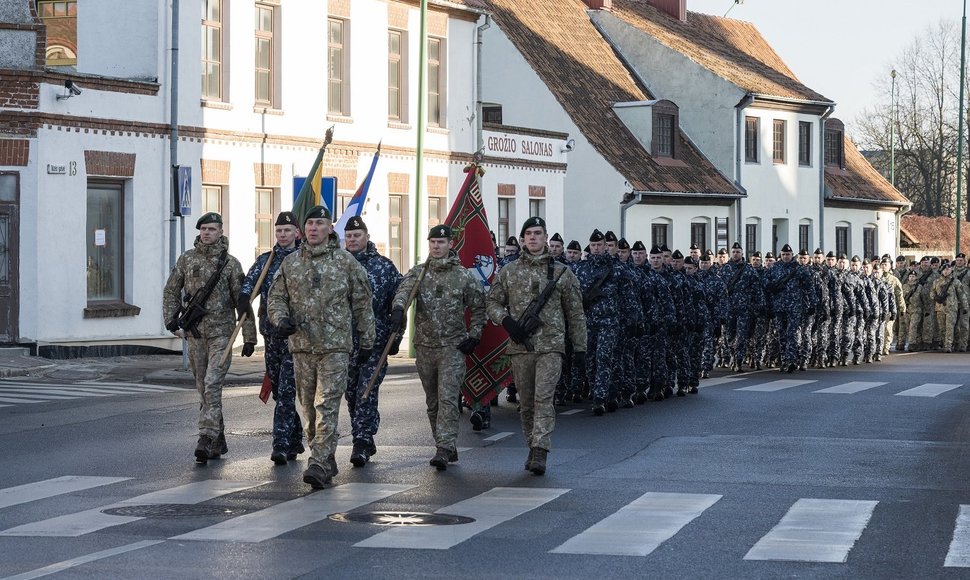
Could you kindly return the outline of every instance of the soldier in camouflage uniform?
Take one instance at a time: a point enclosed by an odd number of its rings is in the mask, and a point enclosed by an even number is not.
[[[880,266],[882,273],[882,278],[892,294],[894,309],[890,316],[891,322],[887,322],[884,335],[882,355],[888,355],[891,347],[895,346],[895,339],[898,335],[901,339],[903,337],[898,333],[902,318],[906,310],[906,305],[903,296],[902,281],[893,274],[892,268],[892,264],[889,257],[885,257],[880,261]],[[898,347],[896,350],[901,351]]]
[[[520,396],[520,418],[525,438],[530,449],[525,469],[542,476],[546,470],[547,454],[551,447],[551,435],[555,425],[554,392],[562,367],[567,333],[572,344],[574,365],[581,368],[585,365],[586,327],[578,279],[567,267],[558,263],[546,249],[546,227],[543,218],[531,217],[522,226],[523,249],[519,259],[501,271],[495,279],[486,300],[486,308],[489,319],[509,331],[510,341],[505,352],[511,357],[513,374]],[[538,328],[530,332],[524,317],[529,307],[549,285],[553,288],[546,301],[534,315],[538,317]]]
[[[358,215],[349,219],[345,227],[345,249],[353,255],[365,270],[372,292],[372,306],[375,322],[375,349],[363,365],[351,365],[348,374],[348,384],[345,395],[352,428],[353,444],[350,462],[356,467],[363,467],[377,451],[374,439],[380,425],[380,416],[378,408],[379,388],[387,369],[386,361],[378,370],[377,366],[390,335],[391,302],[402,276],[391,260],[379,254],[374,243],[370,241],[366,224]],[[360,347],[360,335],[355,326],[353,335],[354,343],[351,359],[356,361]],[[363,398],[363,394],[375,374],[374,384],[367,398]],[[397,354],[398,341],[392,348],[391,354]]]
[[[968,349],[968,344],[970,337],[970,317],[966,312],[958,317],[953,349],[958,352],[966,352]],[[970,296],[970,269],[967,268],[967,261],[964,253],[958,253],[954,260],[954,270],[952,274],[965,288]]]
[[[566,258],[564,254],[565,248],[563,239],[557,231],[549,240],[548,245],[551,256],[552,255],[553,259],[565,265],[567,262]]]
[[[791,373],[798,368],[798,358],[800,350],[799,333],[804,315],[813,313],[814,305],[814,292],[811,286],[811,280],[808,270],[793,259],[791,246],[785,244],[780,253],[780,260],[769,273],[766,289],[766,296],[770,301],[774,317],[777,322],[781,353],[781,371]]]
[[[825,256],[819,247],[814,253],[810,269],[812,273],[813,282],[816,292],[816,307],[814,316],[811,323],[810,339],[811,343],[809,364],[815,368],[825,368],[827,360],[827,339],[831,322],[831,308],[832,298],[829,290],[830,286],[825,265]]]
[[[850,265],[850,270],[846,280],[854,295],[855,310],[853,322],[854,326],[852,334],[854,340],[849,349],[849,354],[852,364],[857,365],[863,360],[866,337],[866,328],[867,320],[874,308],[862,269],[862,260],[857,256],[853,256]]]
[[[755,370],[760,370],[765,363],[769,335],[770,321],[765,308],[761,312],[755,313],[752,324],[753,328],[749,342],[748,351],[751,364]],[[763,261],[761,251],[755,251],[749,259],[749,263],[756,273],[760,282],[760,287],[763,289],[768,270]],[[766,256],[773,256],[769,251]],[[732,354],[731,361],[734,358]]]
[[[628,303],[621,305],[624,320],[635,324],[635,331],[633,336],[625,336],[618,346],[621,366],[618,375],[619,388],[618,401],[623,408],[631,408],[635,405],[634,396],[636,388],[638,370],[636,361],[639,338],[643,333],[643,305],[641,299],[635,299]],[[624,237],[617,241],[616,258],[621,264],[626,274],[630,279],[634,294],[639,295],[641,284],[640,278],[642,270],[636,267],[630,258],[632,250],[628,242]]]
[[[403,326],[407,299],[415,285],[420,281],[415,300],[415,327],[412,333],[412,342],[416,348],[416,366],[426,397],[427,413],[437,451],[429,463],[439,471],[446,470],[448,463],[458,461],[456,445],[459,426],[459,408],[460,389],[465,373],[465,356],[472,353],[480,341],[485,320],[484,294],[481,283],[463,267],[453,248],[451,227],[439,224],[431,229],[428,236],[429,257],[426,263],[413,267],[400,283],[393,300],[391,323],[392,333]],[[467,329],[465,323],[466,308],[470,313],[470,323]]]
[[[899,340],[904,347],[898,350],[905,350],[911,352],[918,350],[922,337],[921,331],[922,327],[922,321],[926,313],[933,310],[932,306],[925,303],[925,297],[919,282],[919,274],[914,270],[909,270],[903,292],[907,307],[905,319],[905,323],[901,328],[902,335]]]
[[[338,472],[335,456],[338,437],[337,426],[341,399],[348,385],[348,365],[365,365],[374,349],[375,329],[371,287],[365,270],[351,254],[339,247],[339,238],[334,232],[329,210],[324,206],[315,206],[306,215],[303,226],[305,241],[299,250],[286,258],[277,273],[269,294],[268,317],[280,335],[289,336],[289,345],[293,358],[298,395],[302,408],[310,454],[302,480],[317,490],[324,487]],[[358,356],[351,362],[350,354],[354,346],[353,329],[359,334]]]
[[[923,332],[923,342],[925,348],[934,350],[939,348],[941,342],[940,329],[938,323],[938,317],[933,314],[934,309],[931,309],[930,316],[924,317]],[[936,280],[940,278],[940,261],[938,257],[934,256],[929,259],[929,267],[928,271],[924,270],[921,276],[920,280],[923,285],[923,290],[927,298],[926,304],[935,304],[931,295],[932,287]],[[923,267],[923,263],[921,263],[921,270]]]
[[[701,375],[701,365],[706,327],[711,319],[711,315],[707,305],[707,299],[705,287],[698,278],[699,264],[692,258],[688,257],[683,260],[683,272],[686,284],[684,288],[687,301],[687,308],[685,320],[685,359],[683,380],[679,380],[678,385],[677,395],[697,394]]]
[[[184,291],[187,305],[190,297],[199,292],[219,269],[218,281],[202,306],[206,312],[192,331],[186,332],[189,359],[200,398],[200,407],[198,425],[199,436],[195,452],[196,461],[203,463],[227,453],[222,404],[222,387],[231,359],[222,360],[235,324],[236,316],[233,308],[238,308],[240,315],[251,312],[248,303],[236,305],[235,301],[240,292],[243,276],[241,265],[236,258],[228,254],[228,239],[223,235],[222,218],[218,213],[210,212],[200,217],[196,225],[200,233],[193,248],[179,257],[163,289],[163,315],[168,331],[175,333],[181,330],[178,321]],[[256,326],[250,314],[243,324],[244,356],[252,356],[256,342]]]
[[[729,310],[726,328],[728,345],[731,345],[732,365],[733,370],[741,371],[747,348],[747,342],[751,335],[755,315],[765,309],[765,299],[760,279],[755,271],[743,258],[741,245],[736,241],[731,247],[731,259],[722,267],[720,274],[726,285],[729,297]]]
[[[672,344],[670,338],[671,329],[678,324],[676,307],[672,296],[661,249],[654,245],[649,252],[649,264],[644,269],[643,284],[641,294],[644,307],[645,335],[644,350],[639,358],[649,362],[649,384],[646,396],[638,395],[638,401],[646,400],[659,402],[668,396],[666,389],[671,361],[669,356],[672,351]]]
[[[237,303],[248,304],[253,293],[258,292],[260,296],[259,329],[264,339],[265,365],[275,403],[273,422],[273,442],[270,459],[277,465],[284,465],[289,460],[293,460],[304,451],[302,424],[296,409],[296,389],[292,355],[289,351],[287,338],[278,336],[275,328],[268,322],[266,311],[269,291],[276,273],[285,258],[298,250],[300,241],[296,215],[291,212],[280,212],[275,223],[275,234],[277,242],[272,251],[260,255],[249,271],[243,283],[241,293]],[[256,282],[265,269],[266,273],[260,288],[255,288]]]
[[[714,353],[729,306],[726,284],[711,268],[712,264],[711,254],[703,254],[700,259],[698,277],[704,290],[705,302],[708,314],[707,322],[704,326],[702,343],[703,347],[701,357],[701,378],[708,378],[714,366]]]
[[[959,316],[965,316],[968,310],[968,297],[966,288],[953,274],[953,263],[945,263],[941,269],[941,276],[934,281],[930,295],[933,301],[937,320],[937,326],[942,334],[942,349],[948,353],[953,352],[954,337]]]
[[[828,285],[829,305],[829,319],[823,341],[825,347],[823,362],[826,367],[833,367],[838,363],[844,329],[843,315],[846,309],[846,300],[843,282],[843,271],[837,267],[837,258],[835,252],[829,251],[826,255],[822,274],[824,282]]]

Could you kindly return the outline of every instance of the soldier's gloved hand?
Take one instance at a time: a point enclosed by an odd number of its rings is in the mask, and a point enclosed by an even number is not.
[[[529,339],[525,332],[515,319],[510,316],[506,316],[502,321],[502,325],[508,333],[510,338],[516,343],[520,344],[524,343]]]
[[[297,329],[289,317],[284,317],[286,318],[281,319],[279,323],[276,327],[277,335],[281,337],[288,337],[295,333]]]
[[[390,318],[390,329],[391,333],[402,333],[406,326],[406,319],[404,315],[404,310],[400,308],[396,308],[391,311]]]
[[[372,348],[361,348],[358,350],[358,354],[355,361],[357,365],[361,365],[367,362],[373,352]]]
[[[245,342],[242,348],[241,355],[244,357],[250,357],[254,354],[255,350],[256,342]]]
[[[469,337],[457,345],[457,349],[465,355],[471,355],[481,340]]]
[[[575,369],[581,374],[585,374],[586,366],[586,353],[583,351],[579,351],[577,352],[573,352],[572,359],[572,364]]]
[[[398,354],[400,349],[400,345],[402,341],[403,337],[399,335],[394,341],[388,351],[388,355],[391,356]]]
[[[173,318],[173,319],[169,321],[166,325],[167,330],[172,333],[176,333],[180,328],[177,319]]]
[[[238,315],[237,317],[237,321],[241,321],[245,315],[249,320],[253,320],[255,316],[250,301],[249,303],[248,299],[244,302],[237,302],[237,311]]]

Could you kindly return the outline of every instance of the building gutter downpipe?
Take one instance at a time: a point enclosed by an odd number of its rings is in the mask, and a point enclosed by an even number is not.
[[[485,20],[483,24],[477,27],[476,34],[476,143],[476,152],[482,152],[484,147],[483,134],[483,100],[482,96],[483,78],[482,64],[483,62],[483,33],[491,27],[490,15],[485,14]]]
[[[754,95],[748,93],[736,106],[736,138],[737,142],[736,149],[735,185],[744,190],[741,178],[742,160],[744,153],[744,111],[755,99]],[[736,219],[736,241],[741,242],[743,229],[742,198],[740,197],[735,201]]]

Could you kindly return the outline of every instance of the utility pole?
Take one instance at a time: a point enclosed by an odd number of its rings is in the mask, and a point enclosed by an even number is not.
[[[955,216],[956,246],[954,255],[961,253],[961,225],[963,220],[962,209],[963,148],[964,136],[964,110],[966,55],[967,1],[964,0],[961,33],[961,56],[958,124],[957,177],[956,208]]]
[[[895,136],[896,114],[896,95],[895,86],[897,74],[895,68],[891,72],[892,83],[891,84],[891,123],[890,160],[890,179],[891,183],[895,188]]]

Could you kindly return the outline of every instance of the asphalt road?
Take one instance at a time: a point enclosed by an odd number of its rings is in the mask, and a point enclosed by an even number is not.
[[[342,410],[338,474],[331,488],[313,493],[302,481],[303,459],[278,468],[269,461],[272,408],[257,401],[255,385],[225,389],[230,454],[201,467],[193,462],[197,397],[192,389],[127,385],[0,382],[0,569],[0,577],[117,578],[745,578],[970,578],[970,356],[907,353],[870,365],[787,374],[768,372],[714,376],[697,394],[594,418],[586,406],[560,407],[548,473],[540,478],[522,470],[527,453],[514,407],[502,399],[489,430],[474,433],[464,415],[459,439],[460,461],[439,474],[427,463],[433,452],[420,385],[413,373],[390,377],[381,390],[382,423],[377,454],[365,468],[351,468],[348,418]],[[449,525],[393,526],[332,519],[336,512],[351,520],[374,512],[383,523],[414,523],[430,512],[461,517]]]

